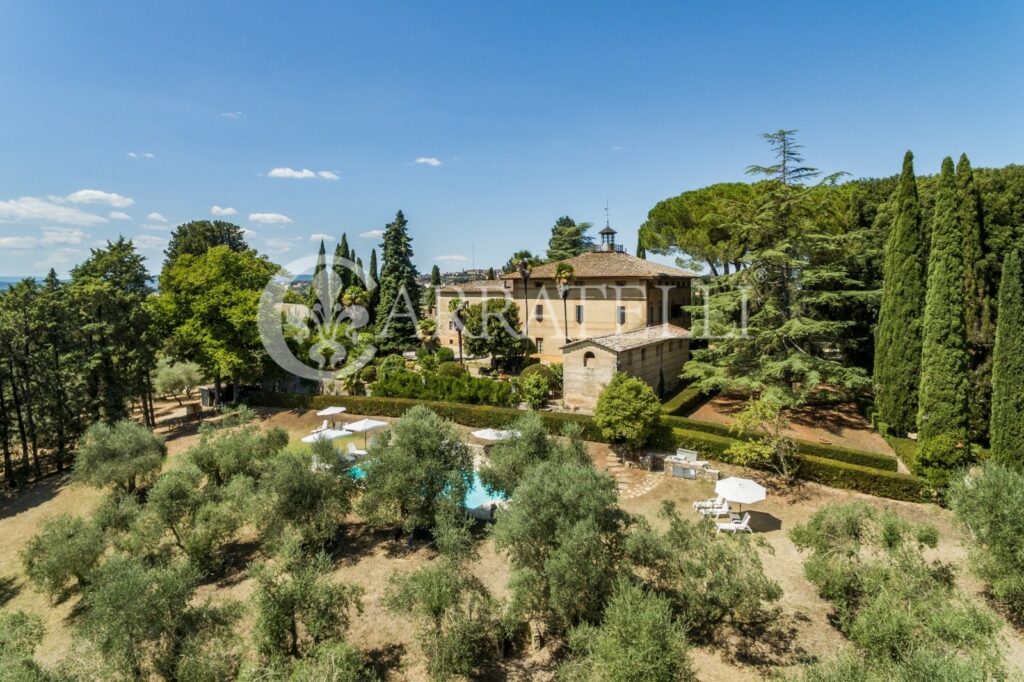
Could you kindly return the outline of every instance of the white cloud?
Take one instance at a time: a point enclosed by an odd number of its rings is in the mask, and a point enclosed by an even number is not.
[[[243,111],[230,111],[228,112],[223,112],[219,115],[222,117],[233,120],[239,120],[243,115]]]
[[[86,212],[78,208],[60,205],[51,200],[46,200],[34,197],[23,197],[6,201],[0,201],[0,223],[36,220],[68,225],[89,226],[107,222],[107,218]]]
[[[232,216],[237,214],[236,208],[228,207],[222,207],[218,205],[211,206],[211,211],[212,215],[217,216]]]
[[[277,167],[268,172],[268,177],[279,178],[306,179],[317,177],[315,172],[308,169],[296,170],[289,167]]]
[[[113,211],[108,214],[110,219],[117,220],[130,220],[131,218],[129,214],[119,211]]]
[[[288,251],[292,248],[293,242],[285,239],[272,239],[264,239],[264,245],[269,248],[279,252],[284,252]]]
[[[147,215],[147,220],[154,222],[166,223],[168,219],[161,214],[157,212],[153,212]]]
[[[140,226],[146,230],[150,231],[159,232],[164,232],[169,230],[169,227],[165,224],[144,224]]]
[[[25,236],[0,237],[0,249],[9,250],[24,250],[47,246],[60,245],[79,245],[84,243],[88,235],[79,229],[73,228],[65,228],[51,227],[42,229],[43,237]]]
[[[24,236],[13,236],[11,237],[0,237],[0,249],[18,250],[31,249],[39,246],[39,239],[34,237]]]
[[[246,228],[242,228],[242,233],[244,237],[252,238],[257,236],[256,232],[250,229]]]
[[[332,242],[336,240],[330,235],[322,233],[317,233],[310,235],[310,241],[319,241]]]
[[[623,147],[619,145],[615,145],[610,148],[610,151],[619,151],[623,150]]]
[[[267,224],[285,224],[292,223],[292,221],[289,217],[282,214],[274,213],[251,213],[249,216],[249,220],[253,222]]]
[[[318,178],[330,180],[337,180],[341,178],[337,173],[327,170],[323,170],[316,172],[306,168],[299,170],[288,167],[277,167],[270,170],[267,175],[273,178],[308,179],[313,179]]]
[[[155,158],[155,154],[150,152],[128,152],[126,155],[131,158],[146,158],[150,159]]]
[[[55,228],[43,228],[43,236],[39,243],[44,245],[63,244],[69,244],[76,245],[84,243],[88,235],[81,230],[73,228]]]
[[[83,189],[66,196],[65,200],[72,203],[91,204],[105,204],[117,208],[123,208],[128,207],[134,204],[134,200],[116,193],[105,192],[100,190]]]
[[[434,167],[442,165],[441,160],[435,157],[430,157],[420,156],[415,159],[414,163],[428,165]]]
[[[167,240],[165,238],[152,235],[138,235],[130,239],[139,250],[163,250],[167,244]]]
[[[457,254],[451,255],[444,255],[438,256],[433,260],[443,262],[468,262],[469,258],[463,255]]]
[[[359,233],[358,237],[363,238],[374,239],[383,237],[385,231],[381,230],[371,230]]]
[[[32,265],[41,270],[46,270],[78,261],[87,254],[84,250],[63,248],[61,249],[51,249],[46,251],[43,259],[37,261]]]

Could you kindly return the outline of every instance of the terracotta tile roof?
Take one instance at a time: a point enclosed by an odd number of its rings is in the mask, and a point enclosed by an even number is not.
[[[597,251],[584,253],[566,260],[550,262],[534,267],[530,275],[530,279],[553,279],[557,266],[561,263],[567,263],[572,266],[575,278],[631,278],[652,279],[660,277],[679,277],[694,278],[699,276],[692,272],[642,259],[625,253],[609,251]],[[521,279],[519,272],[514,272],[504,276],[509,279]]]
[[[690,331],[679,326],[667,324],[644,327],[634,331],[578,340],[563,346],[563,350],[571,349],[586,343],[592,343],[615,352],[620,352],[642,347],[672,339],[682,339],[690,337]]]
[[[461,283],[444,285],[438,287],[438,291],[445,293],[461,293],[482,292],[491,293],[496,296],[506,292],[511,293],[511,289],[506,289],[504,281],[500,279],[492,280],[474,280]]]

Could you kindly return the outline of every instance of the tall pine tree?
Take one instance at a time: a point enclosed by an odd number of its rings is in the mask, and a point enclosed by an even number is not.
[[[561,216],[551,228],[551,235],[547,251],[547,260],[560,260],[570,258],[590,250],[593,246],[593,239],[586,234],[592,224],[586,222],[578,223],[569,216]]]
[[[895,217],[887,239],[883,267],[883,293],[876,334],[874,377],[877,409],[881,417],[895,433],[904,433],[916,429],[921,360],[921,318],[925,303],[926,279],[924,233],[912,153],[907,150],[895,198]]]
[[[420,302],[420,288],[416,280],[418,272],[412,262],[413,253],[406,220],[402,211],[398,211],[394,221],[386,225],[382,243],[382,261],[380,275],[380,293],[376,323],[377,345],[382,352],[398,352],[416,347],[420,344],[416,334]]]
[[[991,405],[991,394],[992,348],[994,341],[994,328],[992,322],[992,284],[989,280],[985,249],[986,240],[981,196],[976,184],[973,171],[966,155],[962,154],[956,166],[956,176],[960,217],[964,248],[966,316],[970,373],[969,427],[971,440],[975,442],[987,442]]]
[[[437,286],[441,284],[441,277],[439,268],[436,264],[432,266],[430,281],[431,286]]]
[[[1024,468],[1024,380],[1024,277],[1019,251],[1012,251],[1005,260],[998,295],[999,316],[996,330],[992,377],[991,444],[992,458],[1018,468]]]
[[[947,436],[954,442],[966,445],[968,437],[968,399],[969,387],[964,278],[963,243],[952,158],[946,157],[942,165],[934,208],[922,340],[922,356],[918,422],[920,440],[924,443],[939,436]]]
[[[371,322],[375,320],[375,313],[379,300],[380,295],[378,266],[376,249],[372,249],[369,262],[366,285],[370,293],[368,308]]]

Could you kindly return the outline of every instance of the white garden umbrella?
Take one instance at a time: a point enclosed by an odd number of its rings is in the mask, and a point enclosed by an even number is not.
[[[730,502],[736,503],[742,506],[756,503],[762,501],[766,498],[766,489],[755,481],[737,477],[730,477],[718,481],[715,486],[716,494]]]
[[[313,433],[300,439],[304,443],[314,443],[323,440],[333,440],[347,436],[352,435],[352,431],[341,429],[325,429]]]
[[[330,406],[315,413],[318,416],[332,416],[346,412],[348,410],[342,406]]]
[[[519,432],[510,430],[498,430],[490,428],[470,432],[472,436],[481,440],[497,442],[520,436]]]
[[[382,421],[370,419],[363,419],[345,425],[346,429],[353,432],[360,432],[364,433],[364,448],[366,445],[367,435],[369,431],[389,426],[388,423]]]

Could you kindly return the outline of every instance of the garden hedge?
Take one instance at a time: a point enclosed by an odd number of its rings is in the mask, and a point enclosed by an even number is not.
[[[662,413],[668,415],[685,416],[712,396],[703,393],[693,386],[688,386],[683,388],[663,403],[662,408]]]
[[[889,455],[802,440],[795,440],[797,451],[801,454],[835,460],[855,465],[887,471],[898,472],[898,464],[896,458]],[[733,439],[740,438],[728,426],[681,417],[662,415],[662,422],[673,428],[679,428],[689,431],[697,431]]]
[[[878,466],[865,466],[855,461],[842,461],[841,456],[884,464],[881,459],[896,461],[892,457],[799,441],[800,478],[835,487],[850,489],[878,496],[918,502],[934,500],[933,489],[924,479]],[[523,413],[512,408],[405,399],[358,396],[334,396],[255,392],[248,395],[249,404],[294,409],[320,409],[334,405],[344,406],[354,414],[399,417],[416,404],[427,406],[443,417],[464,425],[483,428],[501,428],[507,426]],[[693,449],[713,459],[728,463],[730,459],[726,452],[735,441],[726,428],[719,425],[663,416],[652,446],[673,450],[678,447]],[[583,426],[583,437],[588,441],[607,442],[588,415],[549,412],[539,412],[548,429],[557,432],[569,421]],[[678,423],[694,423],[703,429],[681,428]],[[830,453],[819,457],[811,449]]]

